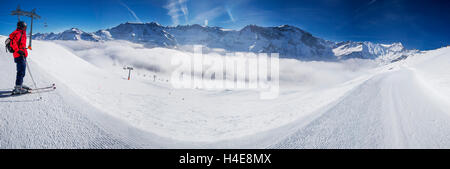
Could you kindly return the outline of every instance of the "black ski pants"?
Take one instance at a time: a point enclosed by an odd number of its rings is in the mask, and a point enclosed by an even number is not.
[[[23,84],[23,80],[25,76],[26,70],[26,58],[22,56],[19,57],[15,58],[14,59],[14,60],[16,64],[17,69],[16,80],[15,85],[17,86],[21,86]]]

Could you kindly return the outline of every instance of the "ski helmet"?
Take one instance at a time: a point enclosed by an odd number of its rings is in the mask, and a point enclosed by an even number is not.
[[[25,30],[27,28],[27,24],[23,21],[19,21],[17,24],[17,28],[23,30]]]

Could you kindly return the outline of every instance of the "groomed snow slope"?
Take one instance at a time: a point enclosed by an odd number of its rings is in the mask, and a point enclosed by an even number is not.
[[[388,65],[386,71],[371,78],[353,90],[334,105],[324,111],[322,115],[275,144],[270,148],[450,148],[450,103],[448,98],[449,94],[450,71],[448,69],[450,65],[450,48],[447,47],[433,51],[429,51],[422,54],[415,55],[404,62]]]
[[[415,55],[403,61],[388,65],[374,68],[374,64],[359,60],[342,63],[316,62],[301,62],[289,59],[280,61],[281,73],[280,97],[273,100],[260,100],[256,91],[210,91],[186,89],[173,89],[165,79],[168,72],[152,72],[145,68],[159,66],[160,70],[171,70],[163,65],[172,57],[183,57],[188,54],[168,49],[157,48],[147,49],[131,44],[111,42],[94,45],[90,44],[66,45],[60,43],[34,41],[34,50],[30,52],[30,65],[39,84],[57,82],[58,88],[56,92],[43,94],[44,101],[34,102],[35,95],[10,98],[0,98],[0,107],[2,114],[0,118],[0,147],[15,148],[67,148],[85,147],[98,148],[109,147],[186,148],[450,148],[450,112],[449,101],[450,90],[445,84],[450,82],[450,73],[445,72],[450,65],[450,49],[446,48]],[[1,53],[1,88],[11,88],[14,78],[14,66],[9,54]],[[144,65],[137,69],[132,81],[127,81],[121,67],[125,64],[133,64],[137,62],[126,62],[126,53],[133,54],[129,60],[138,61]],[[152,75],[157,75],[159,81],[153,81]],[[363,66],[367,68],[355,68],[354,65]],[[161,56],[168,60],[160,60]]]
[[[377,75],[355,89],[335,105],[328,110],[321,116],[274,146],[274,148],[450,148],[450,118],[449,114],[450,107],[448,103],[442,100],[437,99],[435,95],[424,85],[422,80],[410,70],[402,69]]]
[[[138,147],[139,143],[134,140],[131,136],[143,133],[133,129],[124,124],[105,115],[74,95],[67,87],[52,79],[31,61],[30,65],[33,69],[35,78],[39,79],[38,84],[42,85],[48,85],[54,82],[58,83],[58,87],[57,91],[49,93],[42,93],[43,101],[38,101],[38,95],[29,95],[17,97],[4,97],[0,98],[0,148],[129,148]],[[15,76],[15,65],[11,55],[1,52],[0,55],[0,92],[4,92],[11,91],[14,84]],[[31,84],[29,77],[27,77],[24,83]],[[33,53],[29,55],[33,58]]]

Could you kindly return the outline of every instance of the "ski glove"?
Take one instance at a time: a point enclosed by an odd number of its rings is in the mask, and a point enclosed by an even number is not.
[[[21,50],[19,50],[18,53],[20,56],[25,56],[25,53]]]

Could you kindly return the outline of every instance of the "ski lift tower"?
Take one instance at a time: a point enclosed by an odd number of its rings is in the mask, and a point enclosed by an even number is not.
[[[17,15],[19,22],[20,20],[20,16],[30,17],[31,19],[31,23],[30,34],[28,50],[29,48],[31,51],[32,41],[32,37],[33,21],[35,19],[41,19],[41,17],[35,13],[36,9],[34,9],[30,12],[25,11],[21,10],[19,4],[16,10],[11,12],[11,15]]]
[[[131,71],[135,69],[132,67],[126,66],[122,69],[127,70],[129,71],[128,76],[128,80],[130,80],[131,76]]]

